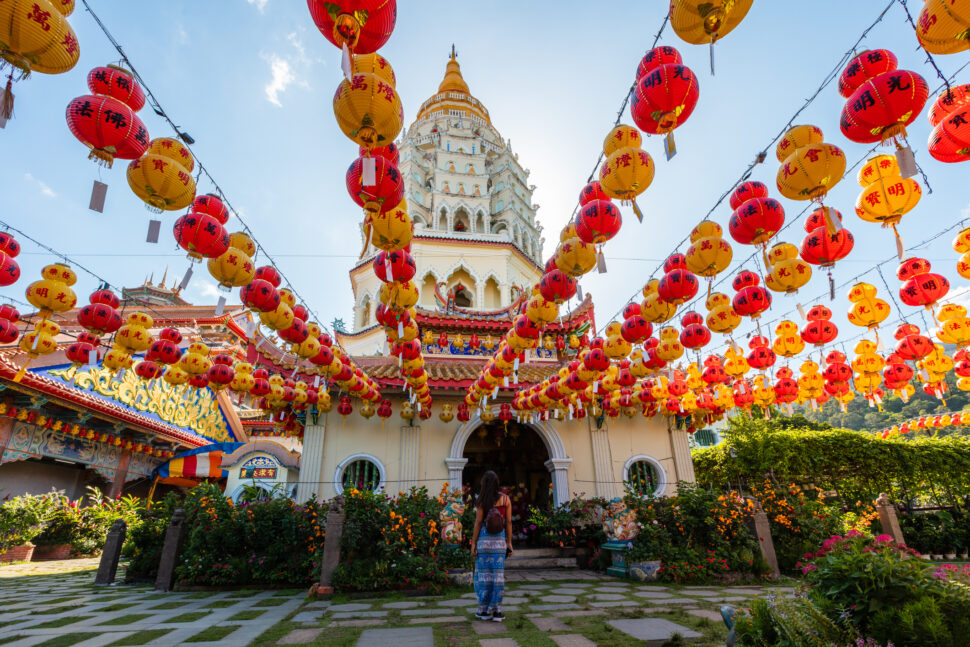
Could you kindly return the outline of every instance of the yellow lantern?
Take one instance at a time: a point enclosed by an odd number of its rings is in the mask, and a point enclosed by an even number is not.
[[[727,374],[734,378],[738,378],[744,375],[750,370],[750,366],[747,361],[742,352],[737,349],[732,345],[725,352],[725,356],[724,369]]]
[[[6,0],[0,4],[0,58],[21,71],[20,78],[26,78],[32,71],[47,74],[59,74],[71,70],[77,63],[80,52],[77,38],[66,18],[73,12],[74,0]]]
[[[966,3],[952,0],[926,0],[918,18],[916,32],[921,46],[932,54],[951,54],[970,49],[970,7]]]
[[[487,350],[492,350],[495,346],[495,342],[494,338],[488,334],[482,342],[482,346]]]
[[[285,330],[292,326],[293,321],[295,317],[291,306],[281,300],[280,303],[275,310],[259,313],[259,317],[262,324],[273,330]],[[285,290],[280,290],[281,293]]]
[[[236,232],[230,236],[230,244],[226,251],[218,257],[209,259],[207,265],[209,272],[218,282],[220,287],[226,290],[247,285],[252,282],[255,272],[252,256],[255,252],[255,245],[249,236],[242,232]]]
[[[377,213],[369,212],[364,223],[365,235],[365,247],[360,256],[366,251],[366,241],[370,241],[375,247],[384,251],[396,251],[404,248],[411,242],[413,235],[413,224],[407,212],[407,203],[404,199],[398,206],[384,213]]]
[[[778,188],[782,195],[790,199],[798,201],[819,200],[840,181],[845,172],[846,164],[844,153],[840,148],[831,144],[819,143],[798,148],[781,164],[776,179]]]
[[[362,73],[352,75],[351,80],[343,79],[334,95],[333,108],[339,126],[346,136],[365,149],[370,149],[387,145],[393,142],[402,129],[404,116],[402,104],[393,84],[374,74]]]
[[[181,142],[172,138],[163,137],[152,140],[143,155],[129,164],[127,171],[127,180],[134,194],[145,202],[148,209],[155,212],[178,210],[188,207],[195,198],[196,186],[192,173],[195,162],[190,150]]]
[[[783,162],[796,150],[803,147],[823,143],[824,139],[822,131],[817,127],[813,125],[796,125],[789,129],[776,145],[776,156],[779,162]]]
[[[154,341],[149,330],[155,324],[152,318],[141,312],[130,313],[126,319],[126,323],[115,333],[114,346],[130,354],[146,351]]]
[[[56,336],[60,333],[60,327],[52,321],[44,319],[38,322],[33,330],[22,335],[20,342],[20,349],[27,353],[29,358],[33,359],[41,355],[46,355],[54,352],[57,348]],[[19,374],[26,368],[26,363]]]
[[[729,265],[733,257],[733,252],[729,243],[722,238],[722,228],[714,222],[705,220],[693,229],[690,236],[691,244],[687,251],[685,256],[688,269],[699,276],[712,277],[725,270]]]
[[[361,407],[359,411],[360,415],[366,419],[371,418],[376,412],[375,408],[371,402],[365,402]]]
[[[381,302],[390,307],[401,309],[406,309],[410,308],[416,304],[419,298],[419,293],[417,288],[413,281],[408,281],[400,282],[396,281],[389,283],[384,283],[381,287],[379,294],[379,298]]]
[[[705,44],[712,43],[729,33],[744,19],[754,0],[672,0],[670,6],[670,23],[676,34],[687,43],[696,44]]]
[[[609,337],[604,344],[604,352],[610,359],[619,360],[627,357],[632,350],[632,345],[624,339],[619,335]]]
[[[596,265],[597,260],[595,246],[584,242],[579,238],[574,236],[560,243],[554,256],[557,267],[563,272],[573,277],[578,277],[591,271]]]
[[[618,149],[611,153],[604,162],[600,170],[599,179],[601,188],[605,194],[612,198],[632,202],[635,214],[642,222],[642,213],[635,202],[635,198],[647,189],[653,180],[655,172],[654,162],[648,152],[640,148],[629,147]]]
[[[422,336],[422,343],[425,345],[431,345],[435,343],[435,338],[433,332],[430,330],[426,329]]]
[[[635,127],[624,124],[619,124],[612,129],[605,138],[603,144],[603,149],[604,155],[609,156],[620,149],[631,148],[642,148],[642,136],[639,130]]]
[[[185,351],[179,359],[178,366],[189,375],[200,375],[208,371],[211,366],[211,361],[209,358],[209,347],[205,344],[200,342],[196,342],[189,345]],[[272,377],[270,381],[272,385]]]
[[[731,298],[722,293],[716,292],[710,295],[705,303],[709,313],[706,319],[706,324],[711,331],[726,334],[731,332],[739,326],[741,322],[741,317],[734,309],[732,303]]]
[[[447,423],[453,420],[454,416],[453,409],[453,405],[447,403],[442,405],[442,409],[439,415],[439,419],[443,422]]]
[[[918,203],[922,194],[920,185],[914,179],[901,177],[898,164],[894,155],[878,155],[867,162],[859,171],[858,180],[863,189],[856,202],[856,214],[861,220],[880,223],[886,227],[892,227],[895,233],[895,226],[905,214],[912,210]]]
[[[113,372],[125,369],[131,368],[133,361],[132,356],[123,349],[116,346],[106,352],[102,361],[102,366]]]
[[[679,340],[679,335],[677,329],[673,327],[663,327],[659,333],[659,343],[656,349],[656,355],[660,358],[668,362],[674,361],[682,357],[685,351]]]
[[[528,301],[526,307],[526,315],[528,319],[539,324],[548,324],[554,321],[558,315],[559,311],[559,306],[554,302],[548,300],[541,296],[536,296]]]
[[[305,340],[299,344],[294,344],[292,349],[295,354],[302,358],[307,359],[313,357],[318,354],[321,348],[321,344],[319,340],[320,332],[319,325],[312,322],[307,327],[316,326],[316,335],[312,330]]]
[[[954,344],[959,348],[963,348],[970,344],[970,321],[967,317],[967,310],[964,306],[952,303],[942,306],[936,316],[941,325],[936,334],[938,339],[944,343]]]
[[[879,324],[887,318],[891,311],[888,303],[878,298],[876,288],[870,284],[859,282],[852,287],[848,295],[848,299],[853,305],[847,316],[849,322],[855,325],[872,329],[877,328]]]
[[[766,287],[776,292],[794,293],[811,279],[812,273],[811,266],[799,258],[799,250],[791,243],[779,242],[770,249],[767,254],[767,260],[770,267],[770,271],[765,278]]]
[[[952,244],[954,251],[962,254],[957,264],[957,270],[962,278],[970,279],[970,226],[961,230],[955,239]]]
[[[641,306],[641,315],[651,323],[662,323],[668,321],[676,314],[677,306],[673,304],[660,299],[658,292],[659,281],[656,279],[652,279],[642,288],[642,293],[645,298]]]
[[[245,362],[236,362],[234,365],[234,375],[232,380],[229,385],[232,390],[241,394],[250,392],[255,385],[255,379],[252,374],[254,369],[251,363]]]
[[[77,277],[71,268],[64,264],[56,263],[44,267],[41,271],[42,279],[31,283],[26,290],[26,298],[31,304],[40,310],[38,314],[41,319],[46,319],[54,313],[60,313],[71,309],[76,305],[77,299],[75,294],[71,288],[77,281]]]
[[[371,53],[367,54],[356,54],[352,56],[352,75],[361,74],[370,74],[375,75],[388,83],[392,86],[396,87],[396,77],[390,63],[381,55],[377,53]]]
[[[179,386],[187,383],[190,377],[188,373],[187,373],[176,365],[171,365],[166,368],[162,378],[166,383],[172,386]]]
[[[772,346],[772,350],[777,354],[784,357],[792,357],[802,352],[805,346],[805,344],[801,337],[797,324],[789,320],[783,320],[776,326],[775,331],[776,338]]]
[[[321,388],[318,393],[317,407],[321,412],[326,413],[330,412],[332,409],[332,399],[327,389]]]

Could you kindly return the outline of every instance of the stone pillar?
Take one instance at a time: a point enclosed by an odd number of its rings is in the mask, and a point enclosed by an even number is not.
[[[595,485],[595,495],[609,500],[618,496],[617,479],[614,473],[612,456],[607,428],[596,429],[592,420],[590,420],[590,435],[593,461]]]
[[[345,498],[341,495],[336,497],[331,501],[326,520],[326,533],[323,554],[321,564],[321,577],[317,590],[318,594],[333,594],[333,589],[331,584],[333,574],[340,561],[340,546],[345,518],[344,504]]]
[[[897,517],[897,513],[895,508],[889,500],[886,493],[881,493],[875,501],[881,525],[884,534],[891,536],[894,542],[902,544],[906,543]]]
[[[401,431],[400,484],[399,489],[406,492],[412,487],[419,485],[421,456],[420,455],[420,444],[421,426],[401,426]]]
[[[780,577],[780,572],[774,547],[768,518],[760,503],[757,499],[751,498],[750,501],[754,504],[753,523],[753,530],[758,540],[762,557],[772,570],[774,577]]]
[[[689,447],[687,431],[674,428],[668,422],[668,430],[672,455],[676,476],[675,481],[682,481],[690,483],[695,483],[696,479]]]
[[[14,419],[9,417],[3,416],[0,420],[0,463],[2,463],[3,456],[12,436],[14,424]]]
[[[544,463],[545,467],[549,470],[552,478],[553,492],[553,505],[557,507],[570,500],[571,496],[568,480],[568,468],[572,462],[572,458],[554,458],[548,460]]]
[[[155,590],[166,591],[172,590],[175,580],[175,569],[178,563],[179,554],[185,531],[185,511],[180,508],[175,510],[166,533],[160,558],[155,584]]]
[[[446,458],[445,461],[449,471],[449,487],[453,489],[462,489],[462,475],[464,466],[468,463],[468,458]]]
[[[314,496],[320,499],[324,480],[323,475],[324,448],[326,432],[326,414],[319,413],[318,424],[306,426],[304,430],[303,445],[298,486],[296,499],[300,504],[308,501]]]
[[[483,309],[486,307],[485,300],[485,282],[483,281],[476,284],[476,300],[474,304],[475,308]]]
[[[116,519],[108,531],[95,581],[95,585],[109,585],[114,582],[121,553],[126,534],[126,523],[121,519]]]
[[[118,464],[115,470],[114,478],[109,493],[109,497],[115,498],[121,495],[124,485],[126,481],[127,473],[132,454],[131,449],[123,448],[118,460]]]

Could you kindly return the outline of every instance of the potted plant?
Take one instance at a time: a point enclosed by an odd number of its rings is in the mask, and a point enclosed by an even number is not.
[[[660,559],[660,547],[658,543],[658,533],[655,526],[649,525],[641,529],[637,536],[632,540],[630,548],[626,554],[626,558],[629,576],[642,582],[656,581],[662,563]]]
[[[6,501],[0,506],[0,562],[30,561],[35,547],[32,541],[44,529],[44,525],[56,506],[56,498],[59,494],[53,492],[49,494],[39,496],[26,494]]]

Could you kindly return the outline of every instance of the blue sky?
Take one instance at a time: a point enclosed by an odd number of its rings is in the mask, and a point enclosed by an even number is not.
[[[338,316],[351,321],[352,298],[347,273],[357,257],[361,213],[346,194],[343,175],[357,148],[338,131],[330,101],[340,79],[339,52],[316,31],[303,0],[168,0],[162,4],[91,0],[94,7],[176,123],[198,140],[193,148],[294,285],[325,323]],[[452,42],[456,44],[465,79],[530,172],[549,256],[593,165],[641,57],[662,22],[666,1],[629,1],[596,14],[587,1],[448,3],[432,0],[400,0],[397,28],[382,52],[394,65],[408,123],[439,84]],[[784,2],[759,0],[741,25],[716,45],[716,76],[709,73],[708,48],[682,43],[669,27],[660,43],[676,46],[700,79],[700,104],[677,134],[678,156],[665,162],[661,138],[650,138],[645,146],[657,162],[656,180],[639,201],[646,218],[641,225],[627,208],[623,232],[606,246],[609,273],[583,278],[583,289],[594,296],[600,325],[621,308],[789,118],[886,4],[883,0]],[[108,171],[94,165],[64,124],[64,108],[71,99],[86,92],[85,76],[92,67],[118,60],[110,44],[81,4],[70,19],[81,43],[81,60],[72,72],[54,77],[38,74],[16,86],[16,116],[0,134],[0,216],[119,285],[136,286],[149,274],[181,275],[188,265],[169,232],[179,213],[165,213],[160,245],[144,243],[149,214],[127,186],[123,161]],[[909,246],[969,215],[966,165],[938,164],[925,151],[929,128],[924,112],[910,129],[910,140],[933,188],[899,228]],[[861,188],[850,173],[826,201],[842,211],[857,243],[851,256],[835,268],[836,283],[847,281],[895,252],[892,234],[855,217],[852,207]],[[899,6],[893,6],[860,47],[888,47],[898,55],[901,67],[922,73],[933,90],[940,86]],[[833,82],[797,121],[821,126],[828,141],[842,147],[851,165],[869,148],[843,139],[837,124],[843,103]],[[918,252],[962,290],[949,234]],[[776,295],[769,321],[803,303],[806,310],[828,287],[819,271],[797,296]],[[17,299],[51,257],[24,240],[23,280],[1,292]],[[185,296],[194,303],[214,302],[217,293],[205,270],[199,267]],[[87,210],[91,182],[99,177],[111,185],[104,214]],[[778,165],[772,150],[752,176],[773,188]],[[172,135],[167,125],[147,108],[141,114],[153,137]],[[837,323],[845,336],[859,333],[843,319],[846,289],[836,294]],[[968,61],[965,53],[936,58],[947,75]],[[97,281],[81,271],[77,293],[83,303]],[[798,245],[805,234],[798,221],[781,238]],[[730,211],[726,202],[712,216],[725,227]],[[892,290],[899,288],[892,263],[883,269]],[[781,199],[790,219],[805,205]],[[890,300],[877,274],[863,277]],[[747,257],[754,249],[734,244],[736,260]],[[956,81],[970,82],[970,67]]]

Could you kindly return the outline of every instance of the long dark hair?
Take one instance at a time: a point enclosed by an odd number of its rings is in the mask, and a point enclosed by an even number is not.
[[[498,485],[498,478],[494,471],[489,470],[484,473],[481,479],[479,496],[477,502],[478,507],[486,512],[492,508],[497,502],[499,498]]]

